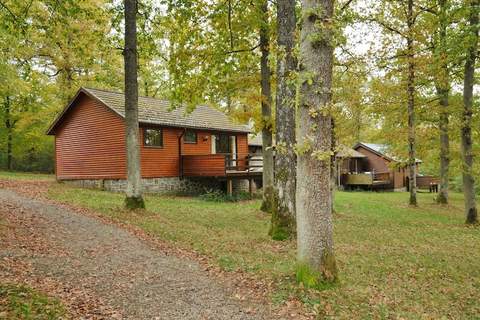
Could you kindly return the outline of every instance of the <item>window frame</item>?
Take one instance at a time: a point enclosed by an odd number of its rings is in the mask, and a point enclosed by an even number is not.
[[[232,135],[233,134],[225,133],[216,133],[215,135],[215,139],[219,138],[218,139],[215,143],[216,149],[216,153],[214,154],[231,154],[232,152],[230,142],[230,138]],[[220,138],[221,136],[226,137],[227,141],[227,152],[219,152],[219,150],[218,149],[221,144],[217,142],[220,142]]]
[[[163,128],[161,127],[144,127],[143,130],[143,147],[148,148],[163,148],[164,146],[163,132]],[[152,130],[159,131],[160,133],[160,139],[161,145],[150,145],[146,143],[147,137],[147,132],[148,130]]]
[[[197,144],[198,142],[198,134],[195,130],[191,129],[186,129],[183,136],[183,142],[186,144]],[[188,131],[194,134],[195,136],[195,140],[193,141],[187,141],[186,139]]]

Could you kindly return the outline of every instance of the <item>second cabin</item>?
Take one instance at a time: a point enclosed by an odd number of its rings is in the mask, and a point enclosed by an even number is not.
[[[380,189],[401,191],[408,190],[409,182],[409,167],[403,162],[389,153],[388,145],[359,142],[352,149],[345,151],[341,150],[337,156],[337,184],[342,187],[348,189]],[[418,187],[427,189],[431,191],[436,191],[438,183],[437,178],[419,174],[419,167],[422,161],[416,158],[415,164],[416,178]]]

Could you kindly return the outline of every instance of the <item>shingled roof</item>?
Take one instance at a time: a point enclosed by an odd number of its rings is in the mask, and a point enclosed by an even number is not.
[[[220,111],[210,107],[202,105],[197,106],[192,112],[187,113],[185,107],[179,107],[170,111],[171,105],[170,101],[147,97],[139,97],[138,102],[138,115],[139,123],[161,125],[175,127],[234,132],[250,133],[250,131],[246,126],[233,123],[225,114]],[[125,110],[124,93],[118,92],[88,88],[81,88],[72,100],[52,124],[46,134],[52,134],[55,127],[73,104],[78,96],[83,93],[98,101],[122,117],[125,118]]]
[[[367,149],[388,160],[396,162],[404,162],[405,160],[399,158],[391,154],[390,155],[389,149],[390,149],[388,145],[384,144],[369,143],[363,142],[359,142],[352,148],[356,150],[360,147],[363,147]],[[416,163],[422,163],[422,160],[415,158]]]

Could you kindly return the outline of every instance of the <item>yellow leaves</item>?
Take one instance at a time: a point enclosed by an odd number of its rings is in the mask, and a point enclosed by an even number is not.
[[[332,150],[327,151],[321,150],[317,150],[313,152],[312,152],[311,156],[317,160],[324,162],[330,161],[331,158],[334,154]]]
[[[277,141],[275,148],[276,153],[283,154],[287,154],[289,149],[289,146],[284,142],[286,141]]]
[[[312,137],[308,136],[304,137],[303,141],[297,143],[294,148],[297,155],[303,155],[311,151],[313,143],[313,141]]]

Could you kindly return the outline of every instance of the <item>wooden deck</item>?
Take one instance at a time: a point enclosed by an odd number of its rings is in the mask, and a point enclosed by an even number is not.
[[[355,173],[345,174],[343,177],[343,184],[348,187],[355,188],[353,187],[376,188],[382,188],[390,186],[392,184],[392,180],[391,176],[389,172],[376,173],[374,172],[369,172],[367,173]]]
[[[236,179],[247,179],[249,182],[249,190],[252,194],[252,189],[253,179],[258,179],[262,177],[263,165],[263,157],[253,154],[212,154],[208,155],[185,155],[181,156],[181,160],[180,177],[210,177],[225,181],[227,182],[227,193],[232,194],[233,185],[232,181]]]

